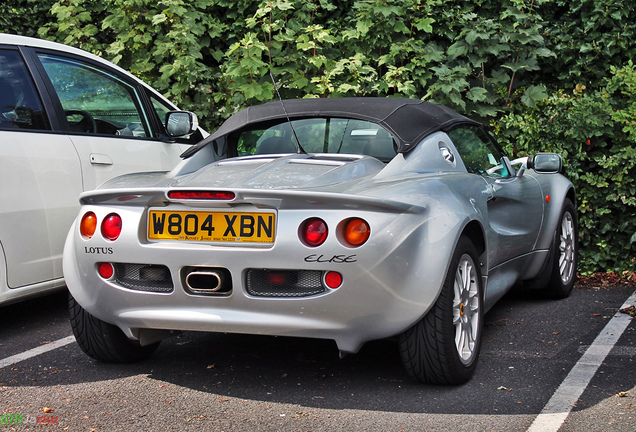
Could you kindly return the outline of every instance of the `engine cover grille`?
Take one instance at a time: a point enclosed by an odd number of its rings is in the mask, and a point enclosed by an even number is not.
[[[246,273],[246,287],[247,291],[250,295],[264,297],[302,297],[311,296],[323,293],[327,290],[323,284],[323,271],[298,270],[248,269]]]

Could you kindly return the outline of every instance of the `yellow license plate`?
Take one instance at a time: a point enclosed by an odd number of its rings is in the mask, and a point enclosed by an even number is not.
[[[211,242],[226,242],[273,243],[275,236],[275,214],[270,212],[249,213],[239,212],[209,212],[150,210],[148,220],[148,240],[173,240]]]

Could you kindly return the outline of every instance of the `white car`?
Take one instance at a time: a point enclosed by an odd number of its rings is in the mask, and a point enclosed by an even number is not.
[[[79,209],[78,194],[92,189],[115,176],[138,171],[168,171],[180,161],[179,155],[205,134],[195,126],[188,138],[175,139],[178,133],[169,134],[164,125],[167,113],[178,109],[146,84],[115,65],[87,52],[57,43],[14,35],[0,34],[0,203],[0,305],[64,286],[62,270],[62,252],[66,235]]]

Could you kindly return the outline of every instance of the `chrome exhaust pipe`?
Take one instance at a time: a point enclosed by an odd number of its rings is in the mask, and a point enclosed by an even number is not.
[[[185,287],[187,291],[194,294],[213,295],[230,295],[232,288],[231,279],[229,273],[226,269],[202,268],[198,268],[194,267],[189,269],[186,273],[184,280]]]

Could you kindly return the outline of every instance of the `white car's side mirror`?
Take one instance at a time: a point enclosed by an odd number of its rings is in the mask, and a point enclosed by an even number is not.
[[[169,136],[175,138],[187,136],[195,132],[198,128],[198,119],[195,113],[187,111],[171,111],[166,114],[165,125],[166,131]]]

